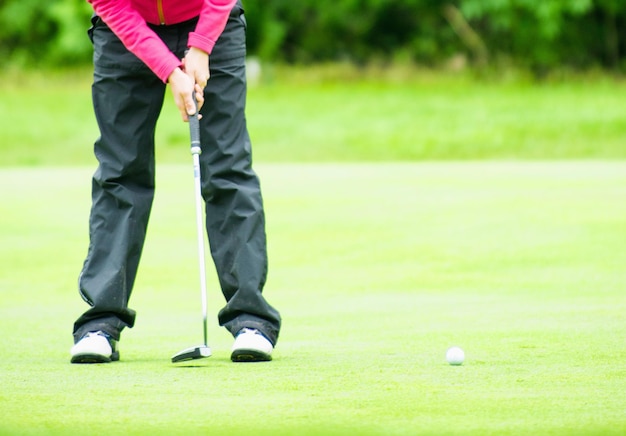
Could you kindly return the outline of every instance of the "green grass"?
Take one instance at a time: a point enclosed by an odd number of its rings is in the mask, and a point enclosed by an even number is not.
[[[448,160],[493,159],[599,159],[626,158],[626,121],[623,115],[623,103],[626,96],[626,82],[606,77],[534,84],[520,79],[473,80],[469,76],[417,71],[401,71],[394,76],[334,68],[314,68],[307,72],[280,69],[267,69],[265,80],[250,89],[248,111],[249,126],[254,145],[255,158],[258,162]],[[90,71],[11,75],[0,80],[0,119],[4,120],[0,134],[0,167],[20,165],[84,165],[93,163],[92,148],[97,132],[90,101]],[[187,157],[188,137],[169,95],[157,130],[157,155],[160,162],[185,163]]]
[[[76,290],[76,280],[86,249],[90,167],[7,168],[0,170],[3,210],[0,216],[0,347],[4,352],[0,365],[0,434],[146,434],[373,435],[462,434],[620,435],[625,433],[626,337],[624,286],[626,282],[626,166],[623,162],[307,164],[258,164],[266,199],[271,266],[266,296],[284,315],[284,328],[272,364],[231,364],[227,358],[232,339],[216,325],[215,314],[224,302],[210,275],[210,341],[215,356],[187,367],[173,367],[168,357],[201,339],[200,300],[198,296],[191,163],[159,165],[158,190],[146,248],[131,305],[139,312],[136,327],[123,333],[120,362],[108,365],[79,366],[68,364],[72,322],[85,307]],[[449,345],[463,346],[468,358],[462,367],[450,367],[443,358]]]

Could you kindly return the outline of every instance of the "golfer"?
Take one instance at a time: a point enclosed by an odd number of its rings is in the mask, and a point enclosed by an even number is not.
[[[246,88],[245,65],[246,43],[245,38],[246,22],[240,0],[89,0],[95,12],[89,32],[94,48],[93,106],[100,133],[93,148],[99,164],[92,178],[92,203],[89,225],[90,244],[79,280],[79,293],[90,307],[74,323],[71,363],[101,363],[119,360],[118,342],[123,329],[135,325],[136,312],[128,306],[143,248],[155,187],[155,128],[168,84],[184,122],[195,112],[194,93],[200,109],[202,195],[206,203],[207,227],[212,255],[226,304],[219,313],[218,320],[235,338],[231,356],[232,361],[269,361],[278,338],[281,321],[279,313],[262,296],[267,272],[265,221],[259,181],[251,166],[251,146],[245,119]]]

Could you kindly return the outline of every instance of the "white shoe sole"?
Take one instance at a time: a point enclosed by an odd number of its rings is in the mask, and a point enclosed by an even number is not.
[[[236,362],[254,362],[271,361],[273,356],[259,350],[251,349],[237,349],[232,352],[231,357],[231,361]]]
[[[108,356],[99,354],[91,353],[77,354],[72,356],[71,361],[72,364],[82,363],[86,364],[93,363],[107,363],[119,360],[119,352],[115,352]]]

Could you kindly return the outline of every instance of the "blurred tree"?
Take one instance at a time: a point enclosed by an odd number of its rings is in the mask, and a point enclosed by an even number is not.
[[[28,64],[44,62],[51,63],[83,63],[89,60],[90,48],[88,39],[85,34],[91,12],[90,6],[84,0],[50,0],[46,2],[35,0],[3,0],[0,5],[0,62],[7,63]]]
[[[598,66],[616,69],[626,69],[626,2],[622,0],[314,0],[243,0],[248,20],[249,53],[268,61],[307,62],[350,60],[359,63],[400,59],[427,65],[437,65],[460,53],[464,53],[477,64],[503,61],[528,67],[539,72],[561,67],[586,68]],[[89,25],[91,9],[86,0],[0,0],[0,64],[60,64],[89,62],[91,50],[85,31]]]

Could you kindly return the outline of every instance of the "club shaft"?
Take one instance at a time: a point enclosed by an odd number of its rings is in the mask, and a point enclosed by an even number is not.
[[[207,333],[207,293],[205,251],[204,236],[203,201],[201,187],[200,155],[201,151],[199,129],[199,121],[197,113],[189,117],[190,132],[191,140],[191,152],[193,159],[194,182],[195,190],[196,223],[197,233],[198,257],[199,266],[200,288],[202,305],[203,327],[203,335],[204,345],[206,346],[208,342]]]
[[[202,302],[204,345],[207,345],[207,310],[206,279],[205,253],[204,234],[203,230],[204,226],[203,213],[203,204],[201,192],[201,182],[200,175],[199,154],[193,153],[194,169],[195,200],[196,206],[196,219],[199,269],[201,298]]]

